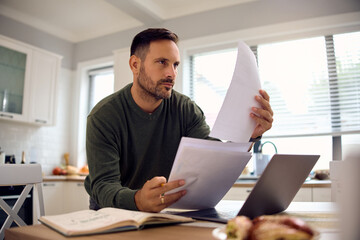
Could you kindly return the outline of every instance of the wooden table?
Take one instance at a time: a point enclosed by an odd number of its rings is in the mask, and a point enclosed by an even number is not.
[[[33,240],[60,240],[64,239],[79,240],[87,240],[130,239],[171,239],[175,240],[180,239],[215,239],[212,234],[212,231],[216,228],[226,226],[222,224],[207,222],[197,222],[193,223],[185,224],[180,225],[150,228],[137,231],[133,231],[113,233],[88,236],[67,238],[56,232],[40,224],[36,225],[7,229],[5,233],[5,240],[18,240],[22,239]],[[321,240],[335,240],[340,239],[338,230],[336,226],[337,219],[336,214],[336,207],[333,203],[317,202],[293,202],[285,212],[287,214],[302,218],[319,231],[321,235]],[[219,205],[233,206],[241,206],[242,202],[240,201],[228,201],[224,200],[219,203]]]

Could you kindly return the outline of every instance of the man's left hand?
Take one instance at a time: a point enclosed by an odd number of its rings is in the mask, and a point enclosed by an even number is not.
[[[251,138],[256,138],[263,135],[263,133],[270,129],[272,127],[273,117],[273,113],[269,100],[271,99],[265,90],[259,90],[260,95],[255,96],[255,100],[260,103],[261,107],[261,108],[252,107],[252,113],[250,113],[250,117],[256,121],[256,126],[252,135]]]

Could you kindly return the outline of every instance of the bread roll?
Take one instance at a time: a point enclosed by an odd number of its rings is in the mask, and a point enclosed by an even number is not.
[[[268,216],[264,215],[256,218],[252,221],[248,218],[244,216],[238,216],[230,221],[229,219],[226,229],[227,239],[246,240],[309,240],[313,239],[314,233],[312,229],[302,220],[297,218],[281,215],[274,215]]]
[[[245,240],[248,239],[249,234],[251,229],[253,225],[251,220],[248,218],[244,216],[238,216],[233,219],[228,221],[228,223],[226,229],[227,239]]]
[[[268,221],[262,221],[255,225],[251,231],[250,240],[305,240],[310,240],[312,239],[312,235],[306,232],[293,228],[290,226],[284,224]]]

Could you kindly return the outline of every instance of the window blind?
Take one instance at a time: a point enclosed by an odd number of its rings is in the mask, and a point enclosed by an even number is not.
[[[201,108],[206,116],[206,120],[210,127],[212,127],[215,121],[231,81],[236,59],[237,52],[235,48],[202,53],[200,54],[196,54],[190,57],[190,96]]]
[[[272,129],[265,134],[266,137],[310,136],[315,135],[331,135],[336,136],[348,133],[360,132],[360,43],[360,32],[351,33],[296,40],[250,47],[258,58],[259,72],[263,87],[269,94],[271,98],[271,104],[274,111],[274,121]],[[196,54],[191,57],[191,75],[192,97],[204,111],[210,127],[213,123],[220,108],[228,86],[231,80],[236,58],[236,48],[226,50]]]
[[[335,35],[333,39],[334,43],[335,57],[336,62],[332,62],[336,67],[336,74],[330,74],[329,79],[334,87],[331,88],[331,92],[337,106],[333,108],[334,119],[333,120],[333,133],[338,133],[360,131],[360,32],[355,33],[345,34],[339,35]],[[338,79],[337,83],[333,83]],[[331,46],[331,41],[329,45]]]

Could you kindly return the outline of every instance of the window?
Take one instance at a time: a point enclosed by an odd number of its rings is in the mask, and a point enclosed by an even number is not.
[[[268,136],[284,136],[337,135],[359,131],[360,127],[360,48],[359,43],[360,33],[321,37],[257,46],[260,78],[264,80],[263,87],[272,95],[272,105],[276,114],[276,121],[273,128],[269,131]]]
[[[194,68],[190,92],[190,96],[202,109],[206,113],[207,123],[212,127],[220,109],[227,90],[230,84],[236,60],[237,52],[232,49],[228,49],[226,50],[207,53],[196,55],[192,57],[191,61]]]
[[[333,140],[338,138],[345,134],[350,134],[345,143],[360,138],[360,46],[360,32],[330,36],[326,36],[253,46],[252,49],[257,56],[262,87],[271,95],[271,103],[275,114],[273,128],[265,134],[264,140],[269,140],[275,143],[280,153],[287,153],[320,154],[321,158],[315,168],[329,168],[328,163],[333,158],[331,149],[336,147]],[[212,127],[231,80],[236,58],[236,48],[216,51],[192,55],[190,60],[191,70],[190,96],[203,109],[210,127]]]
[[[101,100],[105,97],[113,93],[114,91],[114,74],[113,69],[112,67],[108,67],[106,68],[96,69],[89,71],[89,95],[88,108],[88,112],[90,112],[93,107]]]

